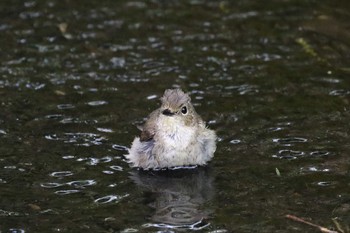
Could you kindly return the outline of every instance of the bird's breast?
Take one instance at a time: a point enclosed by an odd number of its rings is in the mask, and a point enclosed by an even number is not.
[[[171,117],[168,117],[159,122],[158,127],[158,136],[159,142],[164,144],[164,146],[174,147],[180,149],[185,148],[190,144],[193,142],[195,135],[195,127],[190,127],[185,125],[181,122],[175,118]]]

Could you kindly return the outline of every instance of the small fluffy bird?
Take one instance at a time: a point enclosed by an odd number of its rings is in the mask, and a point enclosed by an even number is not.
[[[152,112],[145,123],[140,129],[142,130],[140,137],[135,137],[131,147],[125,156],[132,167],[138,167],[145,170],[197,165],[205,165],[213,156],[216,149],[216,135],[214,131],[207,128],[204,122],[196,112],[191,102],[191,98],[180,89],[166,89],[161,100],[161,107]]]

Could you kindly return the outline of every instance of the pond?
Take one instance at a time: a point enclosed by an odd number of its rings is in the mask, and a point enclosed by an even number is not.
[[[338,232],[349,232],[350,212],[350,157],[349,126],[350,68],[350,23],[350,1],[253,1],[159,0],[137,1],[110,1],[6,0],[0,2],[0,55],[0,232],[212,232],[318,232],[317,228],[285,217],[291,215]],[[197,111],[218,136],[217,150],[213,159],[206,167],[168,171],[142,171],[130,168],[124,157],[134,137],[140,133],[136,127],[144,122],[148,114],[159,106],[159,99],[166,88],[180,88],[188,92]]]

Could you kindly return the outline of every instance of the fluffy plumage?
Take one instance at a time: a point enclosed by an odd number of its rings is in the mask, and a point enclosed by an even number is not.
[[[215,132],[205,127],[205,124],[199,115],[195,111],[188,94],[179,89],[167,89],[161,99],[162,104],[160,108],[154,111],[149,115],[148,119],[142,128],[141,137],[136,137],[133,142],[128,154],[125,156],[132,167],[140,167],[144,169],[153,169],[192,165],[204,165],[212,158],[216,148],[216,136]]]

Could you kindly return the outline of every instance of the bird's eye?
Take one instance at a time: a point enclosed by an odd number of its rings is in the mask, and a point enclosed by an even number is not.
[[[181,109],[181,113],[185,115],[187,114],[187,107],[185,106],[184,105]]]

